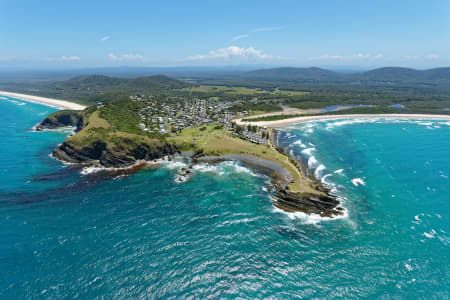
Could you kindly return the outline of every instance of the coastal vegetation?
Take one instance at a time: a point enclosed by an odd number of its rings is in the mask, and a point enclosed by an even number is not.
[[[270,103],[264,102],[266,103],[245,103],[233,105],[229,110],[234,113],[242,112],[245,111],[252,115],[253,114],[258,114],[262,113],[273,112],[282,111],[282,108],[278,105],[274,103]]]
[[[299,96],[303,95],[308,94],[308,92],[298,91],[281,90],[274,88],[266,90],[261,88],[254,88],[242,86],[236,86],[214,85],[201,85],[188,88],[184,88],[183,91],[188,91],[186,92],[197,94],[220,95],[231,95],[238,96],[236,95],[255,96],[260,95],[283,96]]]
[[[416,113],[416,111],[442,113],[450,108],[450,68],[440,68],[420,71],[406,68],[394,68],[390,67],[363,72],[343,73],[317,68],[280,68],[257,70],[246,72],[229,72],[203,73],[184,71],[170,73],[183,81],[162,75],[156,75],[132,78],[123,78],[98,75],[78,76],[68,80],[39,81],[17,80],[13,82],[0,81],[0,89],[16,92],[60,99],[65,99],[87,105],[123,100],[131,95],[160,96],[167,95],[185,98],[199,98],[220,101],[239,101],[242,106],[250,106],[268,103],[273,107],[253,108],[245,109],[253,114],[276,111],[274,107],[282,105],[302,109],[318,109],[335,105],[369,105],[383,107],[400,104],[408,108],[403,113]],[[362,109],[361,114],[369,110]]]
[[[242,121],[247,122],[270,121],[274,121],[281,120],[303,116],[309,116],[305,114],[302,115],[298,114],[290,114],[288,115],[277,115],[265,116],[249,118],[242,119]]]

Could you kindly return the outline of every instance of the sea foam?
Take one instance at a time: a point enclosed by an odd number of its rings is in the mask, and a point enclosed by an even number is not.
[[[314,156],[311,156],[308,160],[308,168],[312,169],[316,166],[318,162]]]
[[[357,187],[360,185],[364,185],[363,186],[366,184],[363,179],[359,178],[355,178],[351,180],[352,184]]]

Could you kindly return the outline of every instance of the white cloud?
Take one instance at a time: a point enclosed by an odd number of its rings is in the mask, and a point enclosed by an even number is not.
[[[78,56],[62,56],[61,59],[63,61],[79,61],[81,58]]]
[[[188,57],[188,60],[197,60],[220,59],[225,59],[227,60],[235,58],[240,59],[259,59],[263,60],[270,59],[281,59],[281,57],[269,55],[260,50],[258,50],[252,47],[247,48],[243,48],[236,46],[230,46],[228,47],[210,51],[208,54],[202,55],[197,55]]]
[[[60,56],[62,57],[53,58],[49,58],[48,61],[57,61],[61,62],[74,61],[79,61],[82,59],[78,56]]]
[[[111,60],[116,61],[143,61],[144,59],[145,58],[141,55],[136,53],[136,54],[131,53],[129,54],[116,55],[112,53],[111,52],[108,56]]]
[[[439,59],[439,55],[435,54],[429,54],[427,55],[421,56],[415,55],[411,55],[403,56],[403,59],[406,60],[434,60]]]
[[[321,56],[314,57],[310,57],[309,60],[335,60],[339,61],[358,60],[375,60],[384,58],[384,54],[378,54],[374,55],[368,54],[359,53],[357,54],[345,56],[341,55],[330,55],[326,54]]]
[[[429,54],[424,57],[424,58],[428,60],[434,60],[439,59],[439,55],[435,54]]]
[[[110,39],[110,36],[105,36],[101,38],[100,41],[102,42],[106,41]]]
[[[267,27],[257,28],[250,31],[252,33],[262,32],[266,32],[278,30],[282,29],[284,27],[278,26],[280,27]],[[241,39],[249,37],[249,34],[241,34],[243,35],[239,35],[232,38],[232,41],[236,41]]]
[[[249,37],[249,35],[247,34],[242,34],[244,35],[240,35],[233,37],[232,41],[235,41]]]
[[[253,29],[251,32],[265,32],[279,30],[283,28],[282,26],[279,26],[275,27],[265,27]]]

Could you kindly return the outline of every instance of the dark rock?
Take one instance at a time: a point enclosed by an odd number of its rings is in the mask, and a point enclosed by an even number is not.
[[[274,205],[279,208],[288,212],[292,212],[299,211],[309,214],[315,214],[319,215],[323,217],[335,217],[343,214],[342,211],[343,209],[338,206],[340,202],[333,196],[329,195],[309,194],[305,193],[301,194],[293,193],[286,190],[279,190],[272,196],[274,200]]]
[[[63,111],[58,111],[52,114],[47,117],[40,123],[36,127],[36,131],[41,131],[47,129],[54,129],[62,127],[67,127],[69,126],[76,127],[76,131],[80,131],[83,126],[83,115],[81,111],[61,110]]]
[[[145,143],[139,144],[141,143],[134,144],[128,143],[128,147],[126,148],[108,146],[105,142],[99,141],[95,141],[88,145],[80,149],[77,148],[71,145],[71,143],[66,141],[53,151],[53,155],[60,160],[75,163],[97,163],[102,166],[107,167],[126,167],[135,163],[139,160],[145,160],[149,161],[158,159],[167,155],[171,155],[178,153],[178,149],[174,146],[168,143],[164,144],[153,145]]]

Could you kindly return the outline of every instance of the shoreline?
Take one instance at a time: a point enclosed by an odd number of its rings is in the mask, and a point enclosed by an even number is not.
[[[30,95],[3,91],[0,91],[0,96],[5,96],[14,98],[28,102],[35,103],[47,106],[58,109],[73,110],[84,110],[87,106],[82,105],[72,102],[64,100],[48,98],[44,97]]]
[[[330,194],[329,189],[318,180],[310,175],[307,175],[307,180],[311,182],[317,190],[315,193],[302,193],[292,192],[286,187],[292,179],[292,174],[280,164],[275,162],[244,154],[233,154],[195,157],[195,155],[183,153],[179,153],[171,157],[166,157],[149,161],[145,160],[139,160],[127,166],[119,167],[108,167],[100,166],[94,162],[90,164],[76,163],[72,165],[79,165],[83,166],[80,173],[84,175],[100,172],[108,172],[110,176],[114,177],[121,176],[129,176],[146,167],[156,166],[160,166],[165,163],[176,162],[179,158],[189,160],[185,167],[180,167],[175,178],[175,182],[185,182],[191,175],[194,171],[196,165],[207,164],[216,164],[227,161],[240,162],[246,167],[251,170],[256,171],[270,178],[270,183],[272,190],[271,198],[273,207],[281,212],[289,214],[303,214],[309,217],[318,218],[321,220],[332,220],[345,217],[347,213],[338,197]]]
[[[450,115],[417,114],[343,114],[341,115],[325,115],[309,116],[290,118],[281,120],[269,121],[259,121],[255,122],[247,121],[242,121],[242,118],[235,120],[236,124],[241,125],[254,125],[264,127],[269,127],[273,128],[286,126],[296,124],[315,121],[330,120],[342,119],[361,118],[361,119],[368,118],[378,118],[407,119],[411,119],[442,120],[450,120]],[[257,116],[253,116],[256,118]]]

